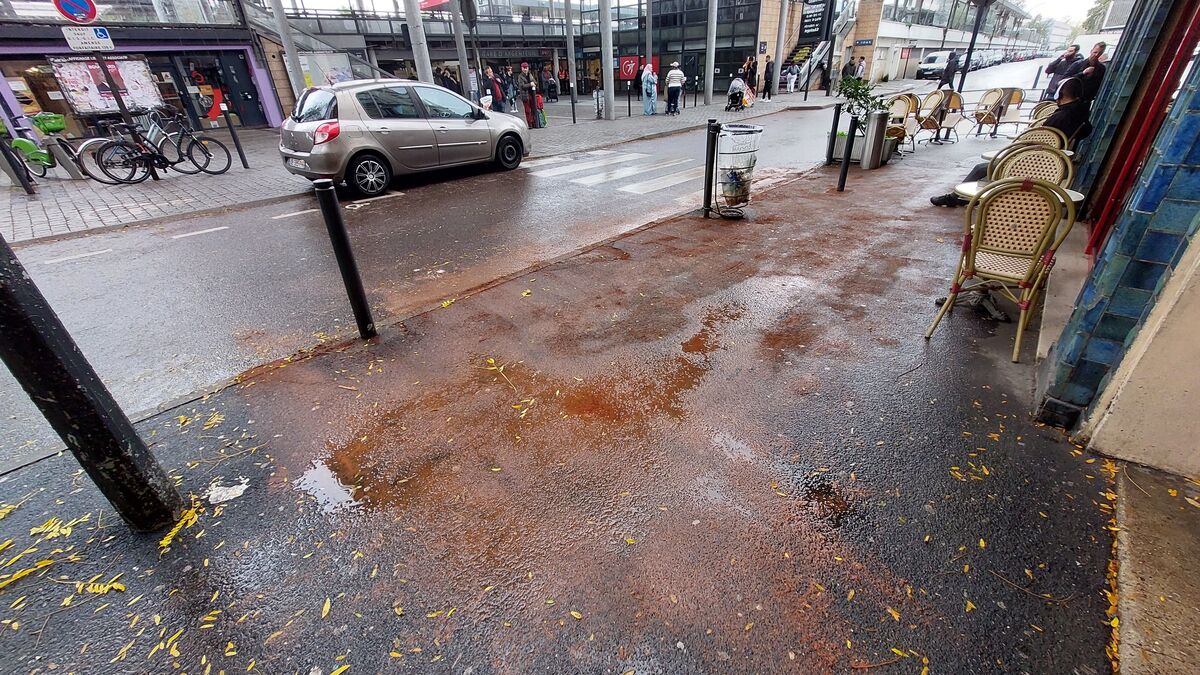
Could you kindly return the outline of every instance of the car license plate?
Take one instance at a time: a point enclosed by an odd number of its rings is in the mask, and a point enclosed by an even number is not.
[[[287,164],[295,168],[303,169],[307,169],[307,164],[305,160],[302,159],[292,158],[287,159]]]

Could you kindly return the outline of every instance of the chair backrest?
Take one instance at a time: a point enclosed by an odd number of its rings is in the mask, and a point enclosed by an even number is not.
[[[910,102],[910,110],[913,114],[920,110],[921,106],[921,99],[914,94],[910,92],[901,95],[907,96]]]
[[[961,111],[964,107],[964,103],[962,95],[958,91],[948,90],[946,96],[946,100],[945,107],[950,110]]]
[[[892,98],[888,103],[889,115],[889,119],[902,121],[906,119],[910,112],[910,101],[907,95],[899,95]]]
[[[987,169],[987,178],[990,180],[996,179],[997,169],[1010,154],[1027,147],[1044,147],[1039,144],[1029,143],[1020,143],[1014,142],[998,150],[989,163]]]
[[[940,124],[939,114],[944,107],[946,96],[945,92],[939,89],[931,92],[925,96],[921,103],[916,116],[918,121],[923,129],[937,129]]]
[[[1048,118],[1041,118],[1037,119],[1033,119],[1029,124],[1027,128],[1029,129],[1042,127],[1046,122]]]
[[[975,257],[981,252],[995,253],[1028,259],[1032,262],[1024,269],[1014,267],[1010,276],[1027,279],[1046,270],[1037,263],[1049,248],[1057,249],[1073,224],[1075,216],[1073,204],[1063,189],[1051,183],[1037,180],[1007,179],[988,184],[968,206],[965,215],[969,229],[970,244],[965,253],[967,270],[979,270]],[[1059,225],[1065,218],[1069,224],[1060,231]]]
[[[1058,106],[1054,101],[1043,101],[1034,106],[1031,112],[1031,120],[1041,120],[1047,118],[1054,113]]]
[[[1027,129],[1016,137],[1015,142],[1027,142],[1038,143],[1051,146],[1061,150],[1067,148],[1068,140],[1065,134],[1056,128],[1043,126]]]
[[[996,180],[1010,178],[1035,179],[1065,187],[1071,184],[1073,177],[1073,166],[1069,158],[1059,150],[1048,146],[1034,144],[1026,145],[1006,154],[992,172],[992,178]]]
[[[1009,106],[1019,106],[1025,101],[1025,94],[1023,89],[1015,88],[1010,91]]]

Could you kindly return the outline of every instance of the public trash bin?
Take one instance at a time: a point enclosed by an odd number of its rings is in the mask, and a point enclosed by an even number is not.
[[[753,172],[757,159],[757,152],[763,127],[758,125],[740,124],[725,124],[721,126],[717,141],[717,161],[716,179],[719,189],[719,198],[715,206],[718,213],[724,217],[742,217],[742,209],[750,200],[750,190]]]

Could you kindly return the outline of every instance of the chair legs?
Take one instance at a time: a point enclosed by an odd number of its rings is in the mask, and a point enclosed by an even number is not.
[[[1015,363],[1019,362],[1019,357],[1023,334],[1028,322],[1031,311],[1029,307],[1022,307],[1020,312],[1011,361]]]
[[[930,339],[943,317],[952,309],[956,302],[959,294],[960,275],[956,270],[956,275],[951,290],[942,306],[928,328],[924,336],[926,340]]]

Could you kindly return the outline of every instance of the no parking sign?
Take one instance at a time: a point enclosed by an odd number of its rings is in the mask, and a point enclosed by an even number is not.
[[[53,4],[60,15],[72,22],[78,24],[88,24],[94,21],[97,17],[97,7],[94,0],[53,0]]]

